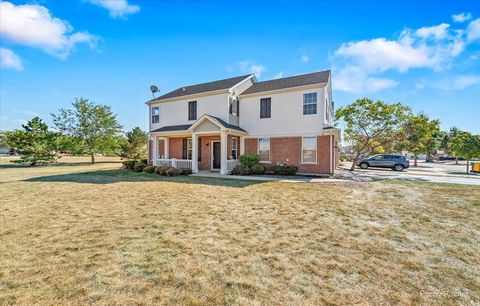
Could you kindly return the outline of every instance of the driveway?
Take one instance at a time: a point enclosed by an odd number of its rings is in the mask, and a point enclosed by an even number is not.
[[[472,173],[466,174],[466,162],[459,162],[458,166],[454,161],[452,162],[444,162],[426,163],[423,161],[419,161],[417,167],[412,166],[400,173],[389,169],[371,168],[364,170],[357,167],[353,173],[349,171],[351,164],[350,162],[344,162],[337,171],[335,176],[339,178],[347,178],[361,181],[385,179],[402,179],[416,181],[421,181],[443,183],[463,184],[474,185],[480,185],[480,175]],[[411,165],[413,165],[413,161],[409,161]]]

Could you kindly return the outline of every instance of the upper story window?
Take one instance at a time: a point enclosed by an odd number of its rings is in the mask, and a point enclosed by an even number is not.
[[[325,118],[328,122],[330,115],[330,110],[328,102],[328,98],[326,98],[325,101]]]
[[[270,139],[268,138],[259,138],[258,143],[258,153],[260,160],[260,162],[270,162]]]
[[[317,93],[308,93],[303,95],[303,113],[304,115],[315,114],[317,113]]]
[[[260,100],[260,118],[271,118],[271,98],[263,98],[261,99]]]
[[[159,108],[158,106],[156,107],[152,107],[151,110],[151,123],[159,123]]]
[[[237,99],[232,99],[230,100],[229,113],[238,116],[239,114],[239,100]]]
[[[192,101],[188,102],[188,120],[196,120],[197,118],[197,101]]]
[[[316,163],[317,161],[317,137],[315,136],[313,137],[302,137],[302,163]]]

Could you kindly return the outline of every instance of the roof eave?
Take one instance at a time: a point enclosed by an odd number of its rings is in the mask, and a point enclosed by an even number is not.
[[[323,87],[327,86],[328,82],[327,80],[327,82],[315,83],[313,84],[296,86],[277,89],[264,91],[260,91],[252,93],[242,94],[238,95],[242,98],[245,98],[264,95],[273,94],[292,91],[307,89],[318,87]]]
[[[228,93],[229,89],[229,88],[225,89],[217,90],[213,91],[209,91],[195,94],[187,95],[180,96],[162,99],[156,98],[145,102],[146,105],[164,102],[171,102],[186,99],[190,99],[205,96],[218,95],[216,94]]]

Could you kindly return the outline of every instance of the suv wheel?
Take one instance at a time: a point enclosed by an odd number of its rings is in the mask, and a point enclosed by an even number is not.
[[[404,167],[404,166],[400,164],[396,164],[398,165],[395,165],[393,169],[396,171],[403,171]]]
[[[363,163],[359,163],[361,164],[359,165],[361,169],[367,169],[369,167],[368,163],[364,162],[361,162]]]

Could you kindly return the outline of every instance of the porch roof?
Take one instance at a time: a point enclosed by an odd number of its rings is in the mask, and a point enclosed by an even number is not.
[[[157,132],[168,132],[173,131],[177,132],[182,131],[188,132],[191,126],[195,124],[203,118],[204,116],[207,117],[213,118],[215,120],[225,128],[247,133],[248,132],[238,126],[232,125],[217,117],[209,115],[205,115],[200,118],[193,124],[180,125],[164,126],[160,128],[150,131],[150,133]]]

